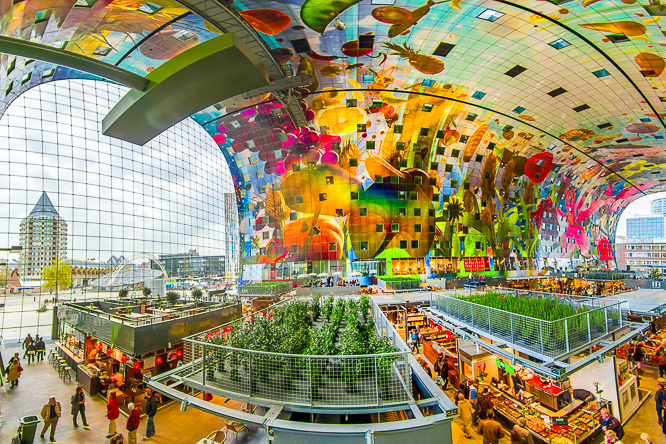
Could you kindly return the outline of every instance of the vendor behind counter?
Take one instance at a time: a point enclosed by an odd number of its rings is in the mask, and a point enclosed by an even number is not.
[[[576,389],[570,388],[570,389],[561,394],[558,400],[559,402],[559,407],[562,408],[571,403],[575,400],[579,400],[583,401],[587,404],[595,400],[596,398],[594,394],[587,390],[583,389]]]

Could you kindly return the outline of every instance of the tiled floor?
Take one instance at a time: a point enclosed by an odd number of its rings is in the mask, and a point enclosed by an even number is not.
[[[59,443],[74,444],[97,444],[109,442],[106,438],[108,423],[105,417],[106,411],[105,403],[98,395],[86,400],[86,415],[91,428],[74,428],[71,420],[69,400],[75,389],[76,383],[63,383],[46,359],[42,362],[29,365],[22,361],[24,369],[17,388],[11,389],[7,386],[0,390],[0,444],[8,444],[15,435],[21,416],[38,415],[50,395],[55,395],[62,407],[63,414],[56,431],[56,438]],[[193,444],[204,438],[211,432],[224,427],[224,419],[190,408],[185,412],[181,412],[179,403],[172,403],[158,409],[155,421],[157,434],[147,442],[170,444]],[[254,428],[246,440],[245,433],[241,432],[238,438],[239,443],[267,442],[265,433]],[[1,351],[5,362],[19,349],[3,348]],[[118,429],[126,436],[125,424],[126,418],[122,416],[117,421]],[[138,440],[145,436],[145,417],[142,417],[138,435]],[[227,442],[234,442],[235,436],[231,431],[228,435]],[[48,442],[48,436],[42,442],[37,434],[35,443]],[[39,424],[38,433],[42,430]],[[229,407],[230,403],[224,405]]]

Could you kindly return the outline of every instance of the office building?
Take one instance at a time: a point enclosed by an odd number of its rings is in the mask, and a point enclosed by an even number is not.
[[[665,221],[665,217],[661,215],[643,215],[627,219],[627,238],[630,240],[637,240],[645,242],[652,242],[658,239],[663,239],[665,237],[665,230],[666,226]]]

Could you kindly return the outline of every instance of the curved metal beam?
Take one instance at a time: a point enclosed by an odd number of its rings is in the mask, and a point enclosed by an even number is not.
[[[188,16],[194,14],[190,11],[176,17],[160,26],[151,32],[136,43],[113,65],[118,66],[134,51],[145,42],[156,34],[175,23]]]
[[[256,56],[269,71],[269,81],[277,81],[287,77],[282,67],[272,56],[268,47],[256,31],[249,27],[243,18],[233,9],[224,5],[226,2],[211,0],[176,0],[183,6],[193,11],[224,32],[233,33],[236,39],[240,40],[249,48],[253,50]],[[296,126],[307,126],[307,120],[298,102],[290,91],[281,95],[281,101]]]
[[[660,122],[663,128],[666,130],[666,123],[644,93],[634,81],[614,60],[594,43],[586,37],[577,31],[565,24],[543,13],[510,1],[504,0],[493,0],[506,5],[512,6],[540,17],[555,24],[571,33],[583,41],[595,50],[612,64],[626,79],[632,85],[645,101]]]
[[[4,36],[0,36],[0,52],[43,61],[75,69],[102,77],[127,86],[139,91],[145,91],[152,83],[147,79],[139,75],[96,59],[59,48]]]

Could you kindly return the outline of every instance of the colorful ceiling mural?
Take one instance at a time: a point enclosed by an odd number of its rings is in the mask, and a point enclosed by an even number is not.
[[[349,262],[382,258],[419,258],[436,272],[432,258],[494,257],[505,258],[581,257],[609,261],[618,215],[633,199],[666,188],[663,160],[666,89],[664,82],[666,35],[661,27],[666,5],[628,0],[451,0],[348,0],[262,1],[240,0],[232,6],[271,50],[273,57],[295,73],[312,74],[312,83],[298,92],[309,126],[296,128],[281,105],[269,93],[229,106],[223,102],[192,116],[214,136],[236,176],[246,264],[292,263],[336,260]],[[6,6],[1,34],[64,47],[144,75],[162,62],[222,32],[204,19],[171,2],[69,0],[64,2],[27,0]],[[7,103],[23,90],[54,75],[49,65],[2,56],[0,62],[9,74],[1,80]],[[60,67],[60,77],[77,75]],[[452,271],[465,272],[453,263]]]

